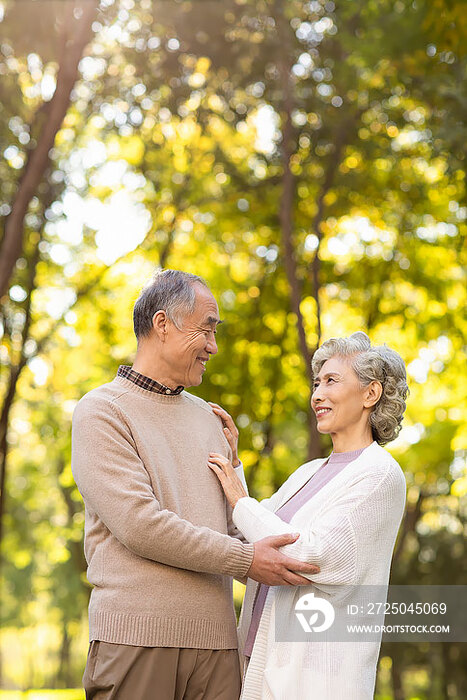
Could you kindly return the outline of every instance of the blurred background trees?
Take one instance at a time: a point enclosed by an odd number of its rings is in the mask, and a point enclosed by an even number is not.
[[[461,432],[465,400],[464,343],[466,195],[466,15],[461,0],[355,0],[351,1],[245,0],[162,2],[111,0],[75,2],[0,1],[0,217],[1,346],[0,409],[3,687],[79,687],[86,654],[86,608],[89,593],[82,550],[83,508],[70,471],[70,421],[75,402],[92,387],[112,379],[119,364],[131,363],[134,350],[130,310],[142,286],[158,265],[202,274],[216,295],[226,322],[218,332],[220,351],[196,393],[225,405],[241,428],[241,455],[253,495],[269,496],[300,462],[328,451],[330,443],[318,436],[309,408],[311,354],[323,339],[361,329],[399,351],[407,363],[411,390],[404,430],[389,448],[407,473],[408,510],[399,536],[392,573],[394,583],[465,584],[466,444]],[[377,690],[380,698],[461,698],[467,696],[466,658],[461,644],[383,644]]]

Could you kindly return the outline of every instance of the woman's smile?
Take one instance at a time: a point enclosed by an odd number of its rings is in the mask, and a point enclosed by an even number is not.
[[[333,409],[322,407],[318,407],[320,408],[316,408],[315,411],[317,419],[319,419],[323,417],[325,415],[329,413]]]

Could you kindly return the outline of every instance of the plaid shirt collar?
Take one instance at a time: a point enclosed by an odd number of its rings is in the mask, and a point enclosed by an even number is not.
[[[134,370],[130,366],[122,365],[118,368],[117,375],[126,379],[127,379],[136,385],[146,390],[166,395],[178,395],[183,391],[184,387],[180,385],[173,390],[155,380],[144,375]]]

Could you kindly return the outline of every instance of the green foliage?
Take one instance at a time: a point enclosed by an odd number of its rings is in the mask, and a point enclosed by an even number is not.
[[[240,449],[253,496],[268,497],[307,456],[309,388],[292,305],[279,212],[284,188],[284,136],[288,110],[292,118],[290,167],[293,175],[293,245],[307,344],[313,349],[321,339],[367,329],[373,341],[394,347],[407,362],[411,391],[403,433],[389,448],[407,473],[409,518],[403,526],[393,571],[394,583],[460,583],[465,581],[466,445],[462,432],[465,278],[464,274],[467,203],[465,180],[465,13],[460,2],[312,2],[153,2],[102,2],[89,57],[84,59],[67,116],[56,140],[47,177],[31,203],[25,223],[24,246],[7,297],[1,300],[0,390],[5,397],[10,372],[26,354],[9,422],[5,530],[3,541],[2,624],[19,636],[47,619],[58,636],[45,652],[50,663],[44,674],[4,670],[4,682],[18,687],[79,685],[82,669],[69,659],[73,639],[81,665],[86,654],[82,626],[89,593],[82,550],[83,508],[71,476],[69,431],[73,406],[87,390],[112,379],[120,363],[130,363],[134,349],[130,310],[141,287],[158,265],[200,273],[211,286],[226,321],[218,330],[219,351],[196,394],[223,404],[240,425]],[[1,100],[0,214],[6,215],[35,135],[29,128],[35,109],[42,109],[59,60],[53,14],[61,3],[6,3],[0,56]],[[381,693],[391,698],[399,673],[407,696],[428,698],[432,666],[436,688],[452,697],[466,695],[460,644],[427,650],[416,644],[384,650],[380,670]],[[29,270],[38,245],[39,258],[34,289],[28,293]],[[29,300],[32,320],[27,339],[23,335]],[[319,288],[312,280],[317,267]]]

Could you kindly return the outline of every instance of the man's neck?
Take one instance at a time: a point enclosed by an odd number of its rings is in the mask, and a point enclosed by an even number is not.
[[[170,377],[159,368],[152,363],[148,363],[141,360],[141,359],[136,358],[131,368],[135,371],[158,382],[163,385],[173,390],[177,388],[181,384]]]

